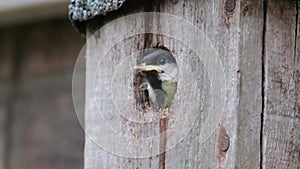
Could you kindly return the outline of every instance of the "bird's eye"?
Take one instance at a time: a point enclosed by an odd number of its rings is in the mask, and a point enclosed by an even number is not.
[[[163,58],[159,60],[159,64],[161,65],[164,65],[166,62],[166,60],[167,59]]]

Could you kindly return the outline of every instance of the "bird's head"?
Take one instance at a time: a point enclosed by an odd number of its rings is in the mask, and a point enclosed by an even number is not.
[[[177,81],[178,72],[178,68],[177,63],[174,57],[169,51],[162,49],[156,49],[146,54],[145,54],[140,64],[134,67],[134,69],[144,72],[156,71],[158,73],[160,80],[165,81]]]

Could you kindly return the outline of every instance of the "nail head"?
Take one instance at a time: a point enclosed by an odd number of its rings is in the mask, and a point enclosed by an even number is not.
[[[227,135],[223,136],[223,137],[221,141],[221,150],[223,151],[227,151],[229,148],[230,143],[230,139],[228,135]]]

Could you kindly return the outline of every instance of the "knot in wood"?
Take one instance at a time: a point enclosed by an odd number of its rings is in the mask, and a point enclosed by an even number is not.
[[[236,0],[227,0],[225,3],[225,5],[226,11],[231,12],[233,12],[235,8],[235,4]]]

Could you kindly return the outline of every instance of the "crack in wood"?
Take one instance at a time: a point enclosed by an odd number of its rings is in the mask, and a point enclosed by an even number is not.
[[[295,33],[294,48],[294,64],[296,63],[297,51],[297,43],[298,29],[298,25],[299,9],[300,1],[296,1],[298,2],[295,2],[296,7],[296,11],[295,22],[296,22],[295,27]]]
[[[164,114],[164,111],[167,111],[166,116],[162,118],[160,118],[160,149],[159,161],[159,169],[165,169],[166,167],[166,152],[167,138],[168,122],[168,109],[164,109],[166,110],[162,110],[161,114]]]
[[[268,4],[267,0],[264,0],[263,3],[263,20],[262,45],[262,80],[262,88],[261,92],[262,104],[262,109],[260,125],[261,125],[260,136],[260,162],[259,164],[260,168],[263,168],[263,159],[264,161],[263,155],[264,145],[263,147],[264,136],[263,134],[265,129],[263,124],[264,124],[265,103],[265,96],[266,78],[265,80],[266,74],[266,69],[265,65],[266,61],[266,48],[265,44],[266,40],[266,35],[267,17],[267,12]]]

